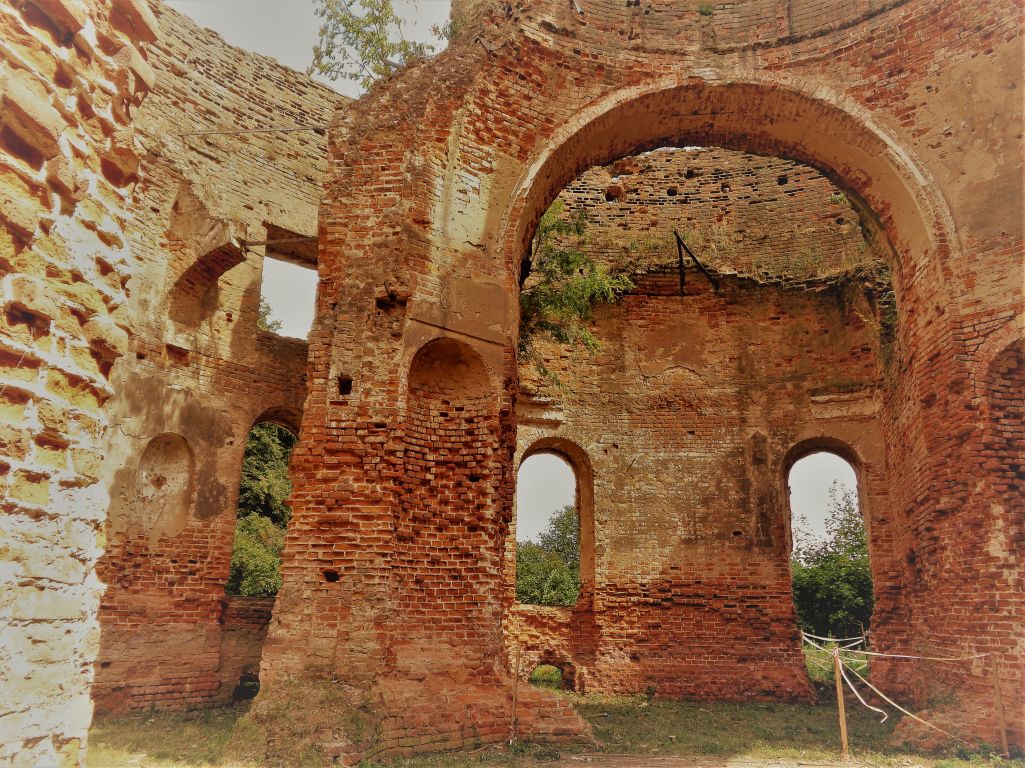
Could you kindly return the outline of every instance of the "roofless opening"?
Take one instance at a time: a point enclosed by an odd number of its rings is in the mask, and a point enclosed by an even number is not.
[[[260,298],[260,311],[258,322],[260,329],[288,337],[306,339],[312,326],[318,281],[318,276],[315,269],[269,255],[264,258]]]

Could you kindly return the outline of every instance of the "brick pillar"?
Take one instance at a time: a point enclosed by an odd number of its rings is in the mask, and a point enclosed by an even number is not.
[[[97,603],[103,587],[95,574],[107,504],[99,478],[101,440],[109,426],[104,406],[112,394],[109,374],[114,361],[125,351],[129,336],[121,324],[133,262],[124,231],[139,158],[131,127],[132,111],[152,85],[153,75],[139,46],[157,38],[157,24],[143,0],[54,0],[8,5],[0,11],[0,287],[0,484],[3,495],[0,545],[0,765],[82,765],[92,709],[89,692],[98,640]]]

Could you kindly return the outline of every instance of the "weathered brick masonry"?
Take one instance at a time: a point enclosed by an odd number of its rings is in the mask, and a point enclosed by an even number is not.
[[[128,317],[126,286],[137,266],[129,245],[130,196],[138,178],[141,149],[132,129],[133,117],[154,79],[142,46],[157,36],[157,22],[144,4],[131,0],[0,4],[0,427],[0,725],[0,765],[80,764],[92,711],[89,692],[99,633],[96,612],[102,586],[94,570],[103,546],[103,523],[107,502],[101,479],[102,440],[111,427],[108,408],[114,384],[110,367],[126,352]]]
[[[578,478],[585,588],[574,608],[546,608],[512,603],[506,617],[507,644],[522,651],[524,678],[541,662],[560,666],[578,689],[722,698],[804,697],[810,694],[790,594],[790,528],[786,474],[793,461],[816,449],[831,448],[855,463],[871,537],[879,625],[897,619],[901,572],[893,550],[896,531],[888,502],[885,452],[879,419],[886,383],[882,365],[888,344],[878,300],[886,294],[884,253],[871,220],[862,220],[825,177],[800,163],[721,150],[671,150],[652,153],[588,171],[560,194],[570,214],[588,214],[587,239],[602,257],[615,261],[625,245],[633,244],[638,284],[622,301],[601,311],[594,322],[604,347],[598,357],[548,347],[546,365],[560,380],[561,388],[520,370],[524,391],[518,403],[518,460],[537,451],[557,452],[575,466]],[[686,234],[714,274],[711,283],[690,260],[681,279],[672,230]],[[513,535],[509,536],[509,584],[513,583]]]
[[[825,172],[879,223],[890,245],[898,320],[888,384],[877,391],[882,449],[857,458],[869,493],[868,511],[892,551],[882,585],[900,589],[890,616],[879,616],[876,647],[944,655],[993,651],[1001,657],[1012,740],[1023,740],[1022,647],[1020,439],[993,427],[992,413],[1014,414],[1002,392],[1013,391],[1013,367],[998,355],[1022,337],[1021,125],[1022,9],[1021,2],[749,2],[702,13],[691,3],[535,2],[458,4],[477,25],[440,57],[383,83],[335,118],[320,226],[321,301],[310,343],[309,391],[294,463],[294,515],[285,554],[284,577],[261,668],[268,702],[292,678],[339,680],[364,692],[383,723],[376,751],[394,752],[495,739],[510,707],[502,640],[489,628],[505,576],[501,555],[511,521],[517,381],[515,351],[517,270],[538,217],[559,190],[585,169],[658,146],[720,146],[801,160]],[[726,588],[746,590],[756,572],[767,586],[741,608],[721,608],[702,636],[683,620],[714,613],[702,607],[674,613],[669,636],[699,642],[705,666],[697,676],[719,695],[740,695],[716,675],[745,669],[763,691],[798,693],[792,625],[779,626],[786,613],[781,474],[789,448],[854,410],[841,397],[830,420],[813,387],[837,390],[828,370],[802,370],[796,357],[779,365],[807,379],[781,402],[770,402],[778,387],[764,379],[738,395],[739,363],[724,358],[696,370],[728,377],[722,393],[694,373],[697,403],[718,396],[724,443],[735,451],[727,477],[766,489],[767,505],[726,488],[749,525],[709,529],[700,498],[692,519],[730,556],[694,552],[678,522],[679,546]],[[611,597],[644,596],[643,629],[663,633],[654,605],[693,583],[685,558],[666,558],[629,519],[610,542],[625,551],[651,546],[653,573],[595,572]],[[923,690],[928,680],[957,695],[954,711],[964,732],[995,741],[991,686],[983,664],[912,670],[905,685]],[[594,646],[596,680],[636,688],[648,677],[664,681],[677,663],[668,641],[631,637],[637,660]],[[645,328],[672,327],[665,313],[675,300],[700,337],[712,321],[688,315],[688,298],[735,331],[721,295],[629,298],[611,315],[638,319],[611,338],[610,348]],[[445,423],[457,405],[477,411],[488,398],[494,415],[461,460],[445,459],[443,467],[406,460],[448,446]],[[779,293],[769,302],[830,333],[849,350],[866,331],[823,299]],[[763,368],[785,324],[770,320],[742,282],[728,281],[733,301],[765,321],[752,338],[765,341]],[[444,358],[487,369],[454,393],[427,399],[420,392],[444,384]],[[708,643],[728,635],[748,640],[755,658],[713,658]],[[862,359],[858,387],[879,377],[872,355],[829,362],[842,371]],[[722,465],[727,449],[701,444],[707,465]],[[804,347],[800,338],[788,341],[824,366],[830,350]],[[733,610],[766,617],[758,628],[730,618]],[[432,498],[410,495],[408,488],[437,479]],[[596,489],[629,479],[596,477],[604,457],[593,457]],[[644,364],[665,365],[668,348],[639,357]],[[456,574],[473,579],[470,605],[452,601],[468,587]],[[475,698],[478,717],[467,732],[466,698]],[[473,568],[454,568],[468,546],[474,547]],[[427,417],[442,433],[411,432]],[[644,393],[623,393],[621,402],[645,401]]]
[[[90,715],[89,680],[98,709],[181,708],[226,701],[263,652],[258,716],[298,683],[341,691],[372,729],[343,717],[322,738],[343,761],[506,740],[513,717],[508,649],[520,642],[528,667],[542,659],[570,666],[580,687],[733,698],[805,696],[788,587],[785,471],[804,451],[830,447],[856,463],[878,597],[873,639],[878,648],[940,655],[991,652],[999,657],[1012,741],[1025,742],[1023,442],[1022,1],[749,0],[719,4],[537,0],[453,3],[468,21],[446,54],[381,83],[355,104],[268,59],[235,49],[173,10],[135,0],[73,4],[54,1],[0,6],[0,217],[0,480],[4,487],[0,673],[0,763],[78,761]],[[542,210],[575,178],[565,198],[592,214],[596,250],[612,259],[625,240],[640,242],[637,289],[594,319],[605,350],[595,358],[551,350],[551,363],[572,385],[568,394],[548,390],[516,361],[518,267]],[[585,585],[577,608],[551,611],[513,604],[510,563],[516,462],[537,449],[562,451],[579,470]],[[268,602],[224,599],[245,434],[261,419],[301,429],[282,589],[268,628]],[[957,695],[942,717],[960,732],[996,742],[989,660],[965,665],[873,665],[873,675],[924,705],[935,692]],[[320,241],[274,245],[275,255],[318,268],[321,285],[310,344],[256,331],[263,241],[317,236]],[[518,733],[543,740],[586,736],[586,726],[565,702],[520,686]],[[682,292],[669,230],[675,226],[707,261],[720,289],[688,267]],[[330,142],[316,132],[181,136],[186,131],[327,123]],[[876,297],[888,263],[897,302],[896,338]],[[720,146],[719,150],[640,153],[659,146]]]
[[[314,237],[327,140],[316,132],[178,135],[188,131],[324,124],[344,98],[265,57],[234,48],[175,10],[153,3],[163,32],[149,50],[156,81],[146,104],[135,114],[134,127],[145,148],[128,232],[138,264],[126,317],[133,335],[130,354],[113,369],[112,429],[105,445],[104,475],[111,492],[106,551],[98,571],[107,588],[100,610],[102,632],[93,695],[99,711],[189,707],[229,701],[241,674],[255,672],[260,651],[230,630],[239,600],[224,601],[235,522],[235,507],[246,435],[255,422],[272,420],[297,432],[305,393],[306,343],[257,330],[256,322],[264,253],[316,267],[315,244],[295,243],[245,247],[246,242]],[[246,647],[247,658],[232,656]]]

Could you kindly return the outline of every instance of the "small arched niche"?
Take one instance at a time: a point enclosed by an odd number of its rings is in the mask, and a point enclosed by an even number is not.
[[[561,438],[545,438],[534,443],[523,455],[517,471],[515,543],[515,586],[518,603],[531,605],[574,606],[588,601],[593,593],[594,565],[593,475],[586,453],[576,444]]]
[[[195,463],[193,453],[184,437],[173,433],[164,433],[152,438],[146,447],[140,460],[136,479],[134,499],[134,513],[128,530],[148,533],[151,545],[161,538],[176,536],[185,529],[193,506]]]
[[[418,350],[411,363],[407,383],[408,391],[411,397],[444,400],[456,399],[474,401],[482,399],[490,399],[492,395],[491,378],[486,366],[478,353],[469,345],[451,338],[439,338],[428,343]]]
[[[795,608],[801,630],[818,636],[842,638],[859,636],[868,631],[874,604],[874,594],[869,552],[869,536],[859,491],[859,466],[852,450],[841,442],[828,439],[819,439],[801,444],[791,451],[785,464],[792,546],[791,563]]]

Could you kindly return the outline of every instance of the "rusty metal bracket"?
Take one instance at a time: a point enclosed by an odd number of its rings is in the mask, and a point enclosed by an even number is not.
[[[717,292],[720,288],[719,282],[702,263],[693,252],[686,244],[676,229],[673,232],[677,243],[678,251],[681,249],[687,253]],[[681,292],[682,294],[683,281],[681,276]],[[682,264],[682,254],[680,258]]]

